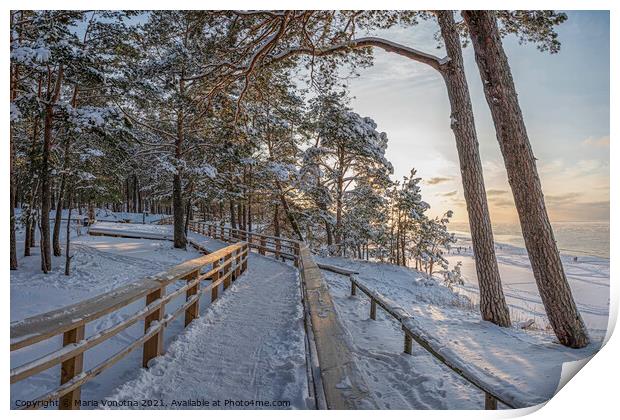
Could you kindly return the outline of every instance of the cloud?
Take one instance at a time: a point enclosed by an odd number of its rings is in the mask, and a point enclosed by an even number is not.
[[[441,196],[448,197],[455,196],[457,194],[457,190],[455,190],[441,194]]]
[[[584,146],[602,147],[603,148],[608,147],[610,144],[610,138],[608,134],[607,136],[597,137],[599,138],[589,137],[580,143]]]
[[[506,190],[492,189],[490,189],[486,191],[487,195],[488,196],[490,197],[504,195],[508,193],[508,191]]]
[[[549,204],[556,204],[554,205],[560,204],[571,203],[575,201],[579,198],[583,196],[583,193],[572,192],[562,194],[554,195],[545,195],[545,202]]]
[[[435,185],[447,182],[452,180],[454,178],[452,177],[443,177],[439,176],[437,177],[433,177],[426,181],[425,180],[426,184],[431,185]]]
[[[488,200],[496,207],[515,207],[514,201],[513,200],[499,197],[495,197]]]

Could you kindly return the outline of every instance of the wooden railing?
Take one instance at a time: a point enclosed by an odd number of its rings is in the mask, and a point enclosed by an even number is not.
[[[484,393],[485,398],[484,409],[496,410],[498,401],[511,409],[526,406],[520,402],[498,394],[491,386],[464,366],[460,365],[447,356],[441,347],[436,347],[426,338],[426,334],[419,328],[413,317],[404,310],[387,301],[384,297],[368,288],[356,276],[357,272],[332,265],[315,263],[306,244],[294,240],[254,233],[206,222],[190,222],[191,229],[198,233],[228,242],[247,240],[249,245],[263,255],[267,252],[279,257],[291,259],[299,269],[303,282],[304,304],[308,309],[307,315],[313,337],[316,342],[316,349],[320,366],[321,386],[328,408],[344,409],[349,408],[376,408],[376,404],[364,389],[368,389],[354,362],[354,353],[346,344],[344,338],[344,330],[337,317],[329,291],[319,269],[334,272],[348,277],[351,284],[351,295],[355,296],[358,289],[370,299],[370,318],[376,321],[377,305],[399,322],[404,333],[404,353],[412,355],[412,342],[415,341],[441,363]],[[346,377],[352,380],[352,388],[345,393],[337,386],[339,377]]]
[[[227,242],[234,242],[242,241],[247,242],[249,247],[256,250],[261,255],[271,254],[277,258],[292,260],[297,267],[301,243],[295,240],[261,234],[206,222],[196,221],[189,222],[190,229],[197,233]],[[161,222],[164,223],[171,223],[170,219]]]
[[[434,347],[426,337],[427,335],[417,324],[414,318],[403,309],[390,302],[384,297],[369,288],[356,277],[357,272],[339,267],[327,265],[320,265],[321,269],[331,271],[348,277],[351,285],[351,296],[356,296],[358,289],[370,299],[369,318],[376,321],[377,306],[381,307],[385,312],[399,322],[404,333],[404,342],[403,351],[407,354],[412,354],[412,341],[415,341],[435,358],[469,383],[484,392],[485,400],[485,409],[496,410],[498,401],[510,408],[517,408],[525,405],[499,395],[483,379],[471,372],[467,368],[452,360],[445,353],[441,347]]]
[[[313,260],[311,252],[305,243],[295,240],[261,234],[201,221],[193,221],[188,224],[191,231],[227,242],[245,241],[251,249],[262,255],[270,254],[279,259],[291,260],[300,271],[302,300],[304,307],[308,368],[315,405],[321,409],[377,409],[377,405],[370,395],[369,388],[356,363],[353,351],[345,337],[346,333],[338,317],[330,294],[319,267]],[[162,225],[172,223],[172,219],[161,220]]]
[[[183,312],[185,327],[199,315],[199,302],[202,295],[211,292],[211,301],[217,300],[219,286],[223,284],[223,289],[227,289],[233,281],[246,270],[249,250],[247,243],[240,242],[207,255],[179,264],[164,272],[121,287],[70,306],[25,319],[11,325],[11,352],[31,346],[55,336],[63,335],[63,347],[11,370],[10,375],[11,384],[15,383],[60,364],[60,386],[31,400],[28,408],[38,408],[50,401],[58,400],[58,407],[62,409],[79,409],[80,387],[139,347],[143,347],[142,366],[147,367],[149,361],[163,353],[164,329]],[[104,361],[87,371],[83,371],[84,352],[106,341],[142,319],[144,323],[144,334]],[[145,298],[145,306],[119,323],[85,338],[85,327],[88,323],[124,308],[141,298]],[[185,293],[185,303],[171,313],[165,314],[165,304]],[[177,280],[186,280],[186,284],[170,293],[166,293],[166,287]],[[201,287],[201,281],[210,280],[209,286]]]

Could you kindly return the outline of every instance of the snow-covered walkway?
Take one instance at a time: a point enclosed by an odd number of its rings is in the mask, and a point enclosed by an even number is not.
[[[270,258],[251,253],[247,271],[196,320],[174,340],[163,356],[155,359],[149,369],[141,371],[137,378],[122,385],[107,399],[111,401],[162,400],[165,408],[307,408],[308,389],[305,362],[303,315],[298,274],[294,268]],[[227,244],[192,233],[189,237],[212,250]],[[187,400],[209,401],[210,406],[187,406]],[[214,406],[213,401],[219,401],[221,406]]]

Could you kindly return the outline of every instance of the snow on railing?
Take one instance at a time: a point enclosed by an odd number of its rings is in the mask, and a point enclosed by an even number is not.
[[[11,352],[31,346],[58,335],[63,335],[63,347],[11,370],[10,375],[11,385],[60,364],[60,386],[32,400],[25,408],[40,408],[50,401],[57,400],[59,409],[80,409],[80,387],[142,345],[143,347],[143,367],[148,367],[148,362],[163,353],[163,339],[164,329],[181,314],[185,312],[185,327],[199,315],[199,300],[204,293],[211,292],[211,303],[218,298],[219,286],[223,284],[223,291],[247,269],[249,248],[247,243],[239,242],[204,256],[181,263],[166,271],[72,305],[22,320],[11,325]],[[144,320],[144,334],[115,354],[87,371],[83,371],[83,360],[85,351],[115,336],[140,320]],[[124,308],[141,298],[145,298],[145,307],[129,316],[119,323],[85,338],[85,327],[87,323]],[[171,314],[165,314],[165,305],[185,292],[185,302]],[[177,280],[187,280],[186,284],[170,293],[166,293],[166,287]],[[210,280],[209,286],[201,287],[201,281]],[[209,270],[202,274],[203,269]]]

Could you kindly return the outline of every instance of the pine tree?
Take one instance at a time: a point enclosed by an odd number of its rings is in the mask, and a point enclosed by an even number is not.
[[[463,15],[471,37],[486,99],[491,111],[499,144],[505,163],[527,250],[539,291],[550,323],[559,341],[566,346],[577,348],[585,347],[589,342],[587,330],[574,301],[562,264],[546,208],[540,180],[536,166],[536,161],[528,136],[507,57],[503,48],[500,31],[495,14],[489,11],[464,11]],[[543,50],[558,51],[559,45],[553,26],[565,20],[565,14],[543,12],[526,12],[504,15],[504,20],[508,23],[504,28],[505,33],[518,32],[522,38],[539,42]]]

